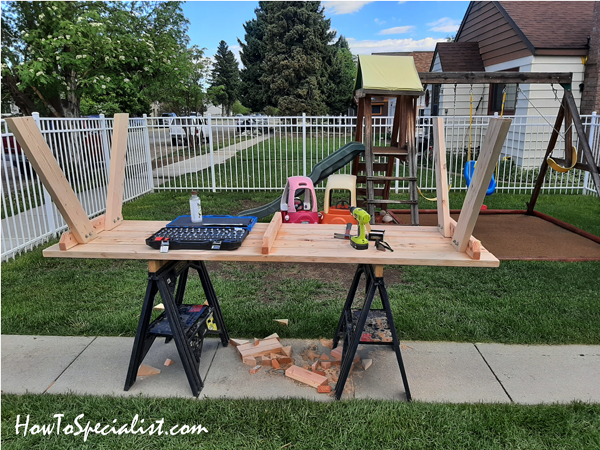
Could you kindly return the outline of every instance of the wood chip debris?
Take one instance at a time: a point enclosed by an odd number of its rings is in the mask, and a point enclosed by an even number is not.
[[[141,364],[138,370],[137,376],[149,376],[159,374],[161,373],[161,370],[145,364]]]

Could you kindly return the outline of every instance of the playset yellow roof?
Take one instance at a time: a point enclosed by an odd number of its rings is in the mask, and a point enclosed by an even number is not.
[[[393,95],[421,95],[424,91],[412,56],[407,56],[359,55],[357,76],[355,84],[355,90],[363,93]]]

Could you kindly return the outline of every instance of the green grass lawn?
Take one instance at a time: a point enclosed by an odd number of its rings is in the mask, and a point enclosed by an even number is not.
[[[296,400],[220,400],[121,398],[66,395],[2,395],[2,446],[8,449],[124,448],[167,449],[194,448],[219,449],[242,448],[253,449],[586,449],[600,448],[600,405],[573,403],[564,405],[438,404],[359,400],[325,403]],[[408,267],[385,269],[390,299],[401,339],[538,344],[600,344],[600,262],[571,263],[510,261],[496,269]],[[40,248],[2,264],[2,330],[3,334],[134,336],[146,284],[147,264],[143,261],[43,259]],[[340,265],[207,263],[231,335],[238,337],[265,336],[275,331],[285,338],[332,337],[354,269]],[[77,415],[86,414],[82,422],[125,425],[137,414],[147,423],[164,418],[164,430],[176,425],[203,425],[209,433],[170,436],[142,435],[103,436],[92,434],[84,444],[83,435],[15,435],[16,415],[22,423],[30,414],[30,424],[55,424],[54,414],[64,414],[63,424],[72,423]],[[600,236],[600,202],[594,197],[542,195],[537,209]],[[125,219],[168,220],[188,212],[189,193],[165,192],[142,197],[124,206]],[[271,201],[278,193],[200,192],[205,214],[230,214]],[[528,196],[494,194],[485,200],[490,208],[524,209]],[[187,294],[195,303],[204,301],[198,278],[194,275]],[[459,208],[465,195],[451,192],[451,208]],[[290,317],[290,327],[274,327],[273,318]],[[434,207],[422,199],[420,208]]]
[[[571,263],[506,261],[499,268],[393,267],[386,268],[386,280],[399,334],[402,340],[443,340],[467,342],[493,342],[531,344],[600,344],[600,284],[600,262]],[[10,334],[134,336],[145,286],[147,266],[145,261],[45,259],[38,249],[2,264],[2,333]],[[333,265],[222,263],[208,262],[208,266],[231,334],[237,338],[267,335],[275,331],[285,338],[332,337],[354,270],[351,266]],[[578,196],[541,196],[539,209],[599,235],[600,202],[592,197]],[[187,213],[189,193],[164,192],[143,197],[124,206],[125,219],[145,219],[168,220]],[[270,193],[213,193],[201,192],[205,214],[230,214],[273,200]],[[491,208],[522,209],[527,197],[495,194],[486,201]],[[195,273],[187,291],[187,302],[202,302],[205,297]],[[290,327],[274,330],[272,318],[291,318]],[[462,201],[460,193],[452,193],[451,207],[458,207]]]
[[[583,404],[526,406],[510,405],[460,405],[413,403],[365,400],[322,403],[303,400],[202,400],[183,399],[105,398],[66,395],[24,396],[2,395],[2,447],[8,449],[55,449],[78,448],[178,449],[191,448],[216,449],[313,449],[317,448],[346,450],[383,449],[576,449],[587,450],[600,448],[600,405]],[[57,423],[53,416],[58,413],[64,414],[61,428],[83,413],[83,428],[89,420],[91,429],[97,424],[112,425],[114,419],[119,426],[130,423],[136,414],[145,421],[144,428],[156,420],[164,419],[163,431],[177,425],[202,425],[208,432],[197,435],[156,436],[147,434],[99,435],[91,433],[84,444],[82,433],[78,436],[60,434],[51,436],[33,435],[15,435],[16,415],[20,415],[21,424],[30,413],[30,426]]]

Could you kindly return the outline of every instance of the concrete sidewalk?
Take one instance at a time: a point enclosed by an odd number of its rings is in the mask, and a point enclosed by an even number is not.
[[[402,341],[402,353],[413,398],[418,401],[459,403],[468,402],[536,404],[573,401],[600,402],[600,346],[573,345],[561,346],[538,346]],[[134,338],[114,337],[67,337],[2,335],[1,340],[1,390],[6,394],[43,393],[55,394],[66,393],[124,396],[177,397],[193,398],[174,343],[165,344],[158,338],[143,363],[161,369],[161,374],[139,378],[128,392],[122,391]],[[283,397],[295,397],[330,402],[334,398],[285,377],[283,373],[264,366],[256,375],[249,374],[250,367],[243,364],[232,346],[222,348],[219,339],[205,339],[200,372],[205,384],[199,398],[248,398],[265,399]],[[358,352],[362,359],[372,359],[373,364],[365,371],[359,363],[349,378],[342,398],[406,400],[395,355],[390,346],[360,346]],[[295,365],[307,365],[301,354],[312,346],[319,353],[329,354],[330,349],[322,347],[320,341],[282,339],[282,345],[292,345]],[[168,357],[176,363],[168,367],[163,365]]]

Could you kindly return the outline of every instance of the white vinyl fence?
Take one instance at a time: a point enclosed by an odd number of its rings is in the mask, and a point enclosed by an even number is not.
[[[1,123],[3,156],[1,170],[2,177],[1,242],[3,260],[57,236],[67,228],[64,220],[26,158],[3,119]],[[105,210],[112,135],[113,119],[104,118],[92,119],[71,119],[41,118],[34,113],[34,118],[52,152],[63,172],[90,218],[102,214]],[[153,190],[149,154],[148,130],[143,119],[130,119],[124,192],[124,200],[128,201]]]
[[[354,139],[356,117],[312,117],[303,115],[295,117],[231,117],[139,118],[130,120],[127,156],[124,200],[129,201],[154,190],[271,191],[276,195],[282,191],[289,176],[309,175],[315,165]],[[65,222],[21,151],[6,123],[2,120],[2,219],[1,242],[3,260],[57,236],[66,228]],[[42,118],[33,115],[45,139],[89,216],[93,217],[103,213],[105,209],[113,120],[104,117],[75,119]],[[536,116],[515,116],[495,172],[498,192],[529,193],[533,188],[555,119]],[[462,170],[469,158],[476,159],[491,116],[475,117],[471,124],[469,117],[444,116],[449,182],[454,190],[467,190]],[[431,117],[420,117],[416,126],[419,186],[424,192],[435,189],[435,174],[431,149]],[[542,192],[596,194],[590,175],[575,169],[563,174],[549,170]],[[376,117],[373,122],[374,146],[390,146],[393,117]],[[595,114],[581,117],[598,165],[600,159],[599,121]],[[553,157],[564,157],[564,139],[560,137]],[[396,176],[408,175],[408,167],[397,161],[395,168]],[[402,192],[409,187],[404,182],[395,182],[394,193]],[[338,173],[350,173],[349,164]],[[574,131],[574,145],[579,148],[577,135]]]

